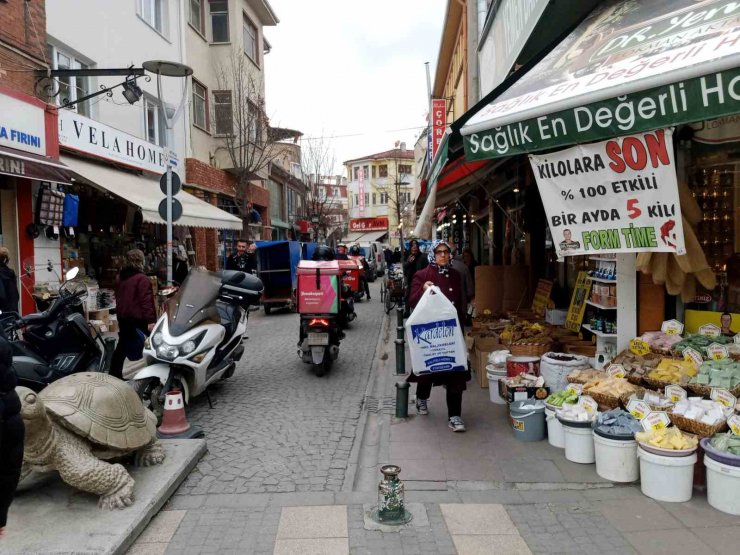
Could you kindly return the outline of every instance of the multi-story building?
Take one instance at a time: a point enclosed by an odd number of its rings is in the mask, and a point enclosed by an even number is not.
[[[269,169],[268,187],[270,194],[270,219],[273,240],[287,239],[292,240],[299,240],[301,235],[309,232],[308,222],[306,218],[306,185],[303,179],[301,163],[301,149],[298,140],[303,134],[299,132],[287,129],[279,129],[273,128],[272,132],[279,140],[273,145],[274,153]],[[289,136],[291,140],[282,138]]]
[[[267,187],[269,165],[274,155],[269,150],[269,123],[265,114],[265,57],[270,47],[263,34],[263,27],[277,25],[278,19],[267,0],[192,0],[184,4],[185,34],[184,39],[187,61],[194,71],[190,93],[191,120],[188,135],[188,153],[185,161],[187,185],[206,200],[240,215],[246,224],[242,234],[254,239],[271,239],[273,231],[270,222],[270,193]],[[233,239],[234,234],[205,232],[202,241],[222,247]]]
[[[334,176],[310,174],[305,176],[307,184],[307,213],[310,223],[310,236],[313,241],[335,243],[347,235],[348,212],[349,204],[347,179],[339,174]]]
[[[399,222],[403,222],[403,232],[406,236],[411,230],[410,226],[413,220],[414,205],[417,177],[415,154],[413,150],[406,150],[406,143],[399,143],[394,149],[372,154],[344,162],[349,183],[350,206],[349,213],[349,240],[381,240],[386,234],[392,245],[398,246],[400,238]],[[373,237],[366,236],[371,231]]]
[[[75,234],[64,239],[62,252],[66,264],[80,264],[104,286],[111,286],[124,253],[135,245],[147,254],[147,271],[166,277],[166,225],[158,209],[164,198],[159,182],[169,163],[186,186],[189,178],[184,162],[191,148],[190,134],[191,122],[197,115],[197,107],[193,107],[190,80],[182,77],[162,77],[159,92],[156,77],[141,70],[147,60],[164,60],[186,65],[186,4],[173,0],[141,0],[110,5],[100,0],[80,0],[73,11],[64,0],[49,0],[46,4],[46,54],[52,69],[67,72],[56,76],[46,90],[50,101],[58,106],[60,143],[63,161],[78,174],[76,184],[68,190],[80,198],[80,218]],[[182,207],[182,216],[175,220],[173,228],[177,254],[193,264],[216,268],[216,244],[202,241],[204,234],[214,235],[220,230],[242,230],[241,218],[219,209],[211,199],[191,195],[186,187],[175,196]],[[110,93],[85,100],[87,95],[104,87],[109,88]],[[86,70],[96,70],[100,75],[85,74]]]

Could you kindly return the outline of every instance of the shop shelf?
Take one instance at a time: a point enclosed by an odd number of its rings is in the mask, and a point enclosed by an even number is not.
[[[589,276],[587,276],[587,279],[597,282],[604,283],[612,284],[616,284],[616,280],[612,280],[600,278]]]
[[[617,338],[617,334],[608,334],[598,331],[594,330],[587,324],[582,324],[582,327],[591,333],[601,338]]]
[[[593,306],[600,309],[607,310],[616,310],[617,308],[616,306],[612,307],[603,305],[588,300],[587,299],[586,304]]]

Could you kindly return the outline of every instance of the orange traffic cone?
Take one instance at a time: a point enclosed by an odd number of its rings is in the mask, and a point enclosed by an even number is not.
[[[158,437],[163,439],[178,438],[189,438],[204,437],[204,432],[200,428],[191,426],[186,417],[182,392],[178,389],[174,389],[166,394],[162,423],[158,429],[157,433]]]

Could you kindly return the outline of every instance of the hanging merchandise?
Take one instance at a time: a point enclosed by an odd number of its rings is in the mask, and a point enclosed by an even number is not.
[[[49,226],[62,226],[62,221],[64,200],[65,194],[60,192],[52,190],[49,184],[43,184],[38,192],[36,212],[37,219],[37,223]]]
[[[62,225],[65,227],[75,227],[78,225],[79,197],[78,195],[68,193],[64,197],[63,210]]]

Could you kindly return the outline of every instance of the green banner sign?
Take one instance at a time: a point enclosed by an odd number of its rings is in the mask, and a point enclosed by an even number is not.
[[[577,107],[479,132],[475,132],[463,137],[466,159],[471,161],[497,158],[590,142],[641,132],[740,113],[740,67],[728,70]]]

